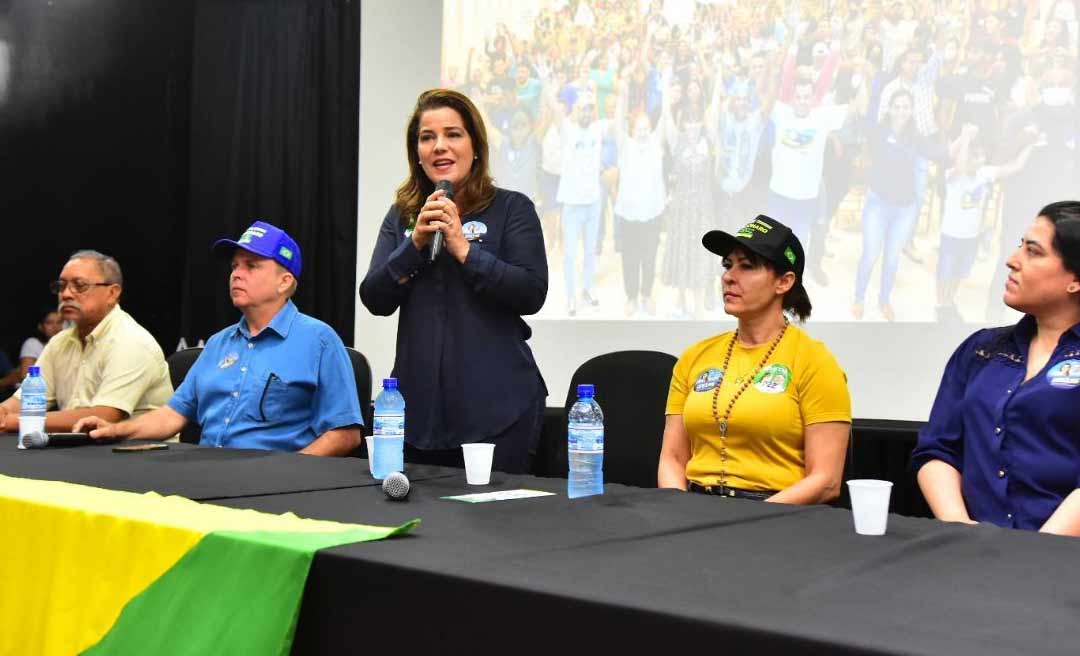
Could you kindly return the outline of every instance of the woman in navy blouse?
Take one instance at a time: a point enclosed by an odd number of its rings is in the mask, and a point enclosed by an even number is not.
[[[1080,277],[1080,201],[1062,201],[1043,208],[1007,262],[1009,273],[1004,292],[1004,303],[1026,314],[1015,326],[978,331],[961,344],[948,363],[927,426],[922,430],[912,459],[921,489],[936,517],[945,521],[982,522],[1059,534],[1080,535]]]
[[[452,90],[434,89],[420,94],[405,134],[410,175],[401,185],[380,229],[368,272],[360,287],[360,299],[374,315],[389,316],[400,308],[394,373],[406,402],[406,459],[413,462],[462,466],[461,443],[495,442],[494,469],[522,473],[529,469],[529,453],[539,435],[547,391],[526,341],[532,332],[521,317],[540,311],[548,290],[548,271],[541,226],[532,201],[521,193],[496,188],[489,173],[489,154],[486,130],[478,110],[466,96]],[[430,257],[433,234],[442,231],[445,246],[433,262]],[[453,183],[453,200],[434,186],[442,179]]]

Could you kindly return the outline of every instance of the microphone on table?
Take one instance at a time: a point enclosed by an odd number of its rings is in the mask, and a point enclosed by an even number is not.
[[[401,472],[392,472],[383,480],[382,489],[387,496],[393,500],[402,500],[406,498],[410,490],[410,483],[408,478]]]
[[[444,236],[441,230],[434,234],[430,254],[430,261],[434,262],[442,252]],[[454,191],[453,184],[447,180],[441,180],[436,183],[435,191],[442,190],[445,192],[445,198],[449,200],[453,200]]]
[[[69,447],[89,445],[101,442],[90,437],[88,433],[54,433],[50,434],[39,431],[34,431],[24,435],[22,440],[24,447],[28,449],[37,449],[49,447]]]

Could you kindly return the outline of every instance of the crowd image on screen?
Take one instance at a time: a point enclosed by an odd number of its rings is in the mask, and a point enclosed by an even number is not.
[[[444,52],[443,84],[466,93],[482,108],[490,134],[495,183],[533,198],[543,221],[553,284],[542,318],[716,318],[722,316],[719,261],[701,247],[701,236],[709,229],[736,230],[762,212],[791,225],[806,249],[806,282],[815,300],[815,318],[827,320],[997,322],[1006,271],[1003,258],[1019,239],[1032,211],[1052,200],[1080,196],[1080,167],[1077,162],[1078,8],[1076,0],[570,0],[531,0],[484,10],[485,25],[462,36],[464,47]],[[447,25],[468,11],[470,0],[446,0]]]

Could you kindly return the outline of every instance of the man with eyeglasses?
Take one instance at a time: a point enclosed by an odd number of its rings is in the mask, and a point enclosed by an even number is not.
[[[57,280],[50,284],[50,290],[57,295],[62,322],[73,324],[50,339],[37,361],[48,388],[48,404],[57,409],[46,414],[46,431],[67,433],[83,417],[96,416],[115,421],[141,415],[165,404],[173,392],[163,352],[152,335],[118,305],[123,285],[122,271],[114,258],[92,250],[80,250],[71,255]],[[0,405],[0,432],[17,432],[21,393],[17,392]]]
[[[309,455],[344,456],[359,446],[363,421],[352,366],[342,341],[329,325],[301,313],[291,301],[302,269],[300,247],[284,230],[258,220],[237,240],[223,239],[216,242],[213,250],[231,254],[232,272],[228,280],[232,303],[243,314],[239,321],[212,336],[168,404],[151,413],[116,425],[103,417],[90,417],[77,424],[75,430],[89,431],[92,438],[160,439],[179,432],[189,421],[201,427],[201,446],[294,451]]]

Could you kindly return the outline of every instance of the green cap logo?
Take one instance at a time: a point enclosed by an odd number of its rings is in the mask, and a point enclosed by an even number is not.
[[[756,219],[749,223],[737,232],[736,236],[745,238],[746,239],[752,239],[755,232],[763,234],[768,234],[773,227],[766,222]]]
[[[291,260],[293,257],[293,252],[285,246],[281,246],[279,249],[279,254],[287,260]]]
[[[794,252],[790,246],[785,248],[784,255],[789,262],[793,265],[797,264],[796,263],[796,256]]]

